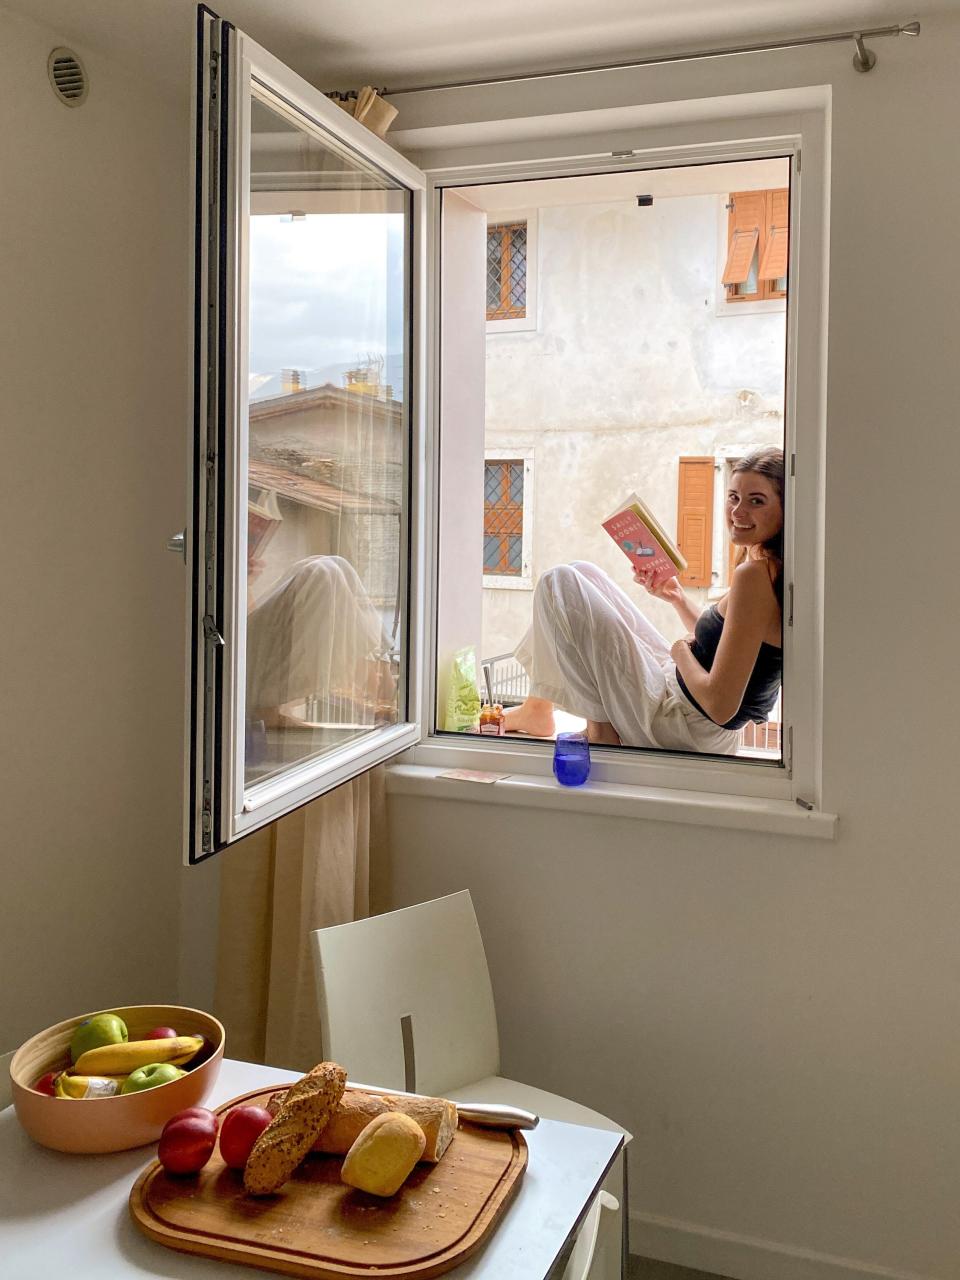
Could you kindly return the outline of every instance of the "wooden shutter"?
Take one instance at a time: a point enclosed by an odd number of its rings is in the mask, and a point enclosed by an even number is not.
[[[786,276],[788,267],[789,193],[786,188],[766,192],[765,242],[761,252],[758,276],[760,282],[769,282],[767,296],[783,296],[783,291],[775,288],[775,282]]]
[[[727,286],[730,297],[755,297],[755,294],[745,295],[736,293],[736,286],[741,285],[747,281],[754,256],[758,249],[765,212],[764,191],[731,193],[729,198],[728,227],[728,254],[722,277],[722,283]]]
[[[712,457],[681,457],[679,461],[678,514],[678,545],[688,563],[688,569],[679,576],[684,585],[694,587],[709,587],[712,583],[712,540],[715,461]]]

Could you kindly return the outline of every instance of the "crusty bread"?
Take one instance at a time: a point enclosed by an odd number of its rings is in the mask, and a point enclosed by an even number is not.
[[[423,1153],[426,1138],[421,1128],[410,1116],[399,1112],[384,1112],[369,1123],[351,1147],[342,1164],[340,1181],[359,1190],[381,1197],[389,1197],[395,1194],[411,1172]]]
[[[369,1122],[381,1114],[401,1113],[409,1116],[419,1124],[425,1135],[425,1148],[420,1158],[423,1162],[436,1163],[440,1160],[457,1130],[458,1116],[455,1104],[445,1099],[371,1093],[349,1089],[343,1095],[328,1123],[324,1127],[311,1150],[319,1153],[345,1155]],[[286,1094],[279,1092],[270,1096],[266,1108],[276,1115]]]
[[[260,1134],[246,1162],[243,1177],[245,1191],[255,1195],[272,1194],[283,1185],[308,1153],[342,1097],[346,1081],[346,1071],[335,1063],[325,1062],[319,1064],[288,1090],[271,1124]]]

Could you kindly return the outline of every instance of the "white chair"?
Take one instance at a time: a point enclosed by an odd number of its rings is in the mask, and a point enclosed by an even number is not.
[[[444,898],[312,933],[324,1057],[344,1063],[353,1081],[463,1101],[504,1103],[525,1108],[546,1118],[624,1133],[627,1142],[631,1135],[607,1117],[579,1103],[499,1075],[499,1043],[493,993],[480,931],[468,890]],[[591,1228],[595,1242],[600,1218],[611,1219],[617,1246],[596,1251],[591,1241],[584,1280],[621,1280],[626,1258],[627,1189],[625,1152],[621,1152],[603,1183],[609,1211],[602,1213],[598,1196]]]

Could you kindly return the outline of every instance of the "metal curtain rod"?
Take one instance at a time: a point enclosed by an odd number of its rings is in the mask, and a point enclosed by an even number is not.
[[[876,54],[865,47],[864,40],[899,35],[920,36],[920,22],[857,31],[850,31],[784,39],[746,45],[656,56],[600,65],[578,66],[478,79],[455,81],[379,90],[381,97],[393,97],[405,94],[508,84],[512,83],[659,65],[673,64],[752,53],[783,50],[797,47],[846,41],[853,41],[856,48],[852,64],[858,72],[869,72],[876,64]]]

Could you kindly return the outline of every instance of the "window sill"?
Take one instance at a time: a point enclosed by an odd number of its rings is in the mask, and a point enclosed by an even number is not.
[[[529,775],[479,775],[497,781],[485,782],[446,777],[447,769],[396,763],[387,767],[387,793],[508,806],[558,810],[571,813],[685,823],[696,825],[831,840],[836,837],[837,815],[802,808],[791,801],[763,798],[733,797],[703,792],[671,790],[624,784],[589,782],[578,788],[564,788],[552,778]]]

